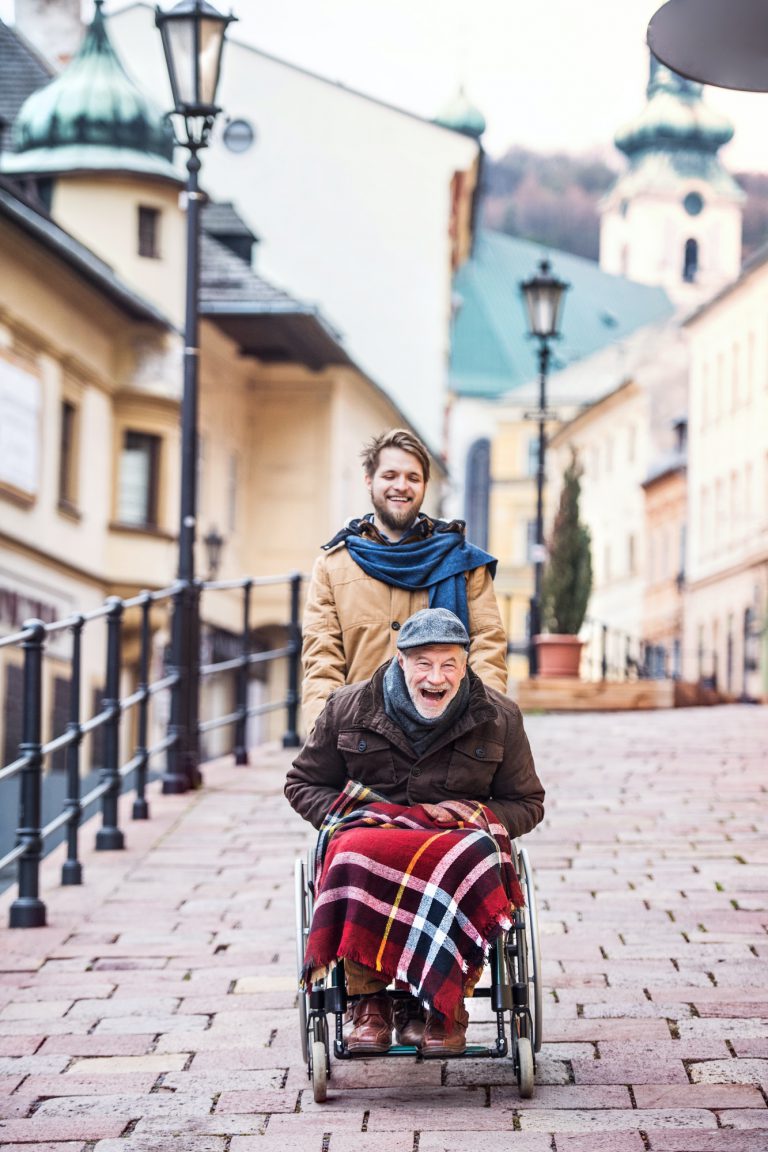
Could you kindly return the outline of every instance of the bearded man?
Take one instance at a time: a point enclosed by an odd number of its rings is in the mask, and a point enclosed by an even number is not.
[[[388,1051],[395,1028],[398,1043],[412,1044],[426,1056],[456,1055],[464,1051],[468,1016],[463,1000],[476,982],[491,941],[510,924],[510,907],[522,901],[511,864],[510,839],[532,830],[543,817],[544,790],[536,772],[519,708],[511,699],[484,684],[468,666],[469,634],[459,618],[447,608],[426,608],[407,619],[399,631],[395,656],[364,682],[343,687],[332,695],[287,776],[285,793],[293,808],[320,830],[315,881],[315,906],[305,960],[305,979],[324,972],[337,959],[343,959],[349,997],[354,999],[351,1031],[345,1040],[350,1052],[364,1055]],[[395,980],[411,989],[412,1002],[389,996],[385,989]]]
[[[308,734],[331,693],[343,685],[369,678],[382,663],[393,656],[400,627],[411,614],[425,607],[446,607],[459,616],[470,637],[469,664],[486,683],[504,693],[507,685],[507,641],[494,591],[495,558],[466,540],[464,521],[435,519],[421,513],[431,470],[427,447],[412,432],[395,428],[374,438],[361,452],[365,479],[374,511],[350,522],[325,545],[313,568],[302,623],[302,709],[304,729]]]

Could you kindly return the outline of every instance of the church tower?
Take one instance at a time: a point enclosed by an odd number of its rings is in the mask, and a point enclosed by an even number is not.
[[[729,120],[704,105],[701,84],[682,78],[651,55],[646,107],[639,116],[617,133],[614,143],[628,157],[628,167],[601,204],[600,265],[604,271],[665,288],[672,299],[681,304],[695,304],[737,277],[740,269],[743,192],[722,164],[717,152],[734,134]]]

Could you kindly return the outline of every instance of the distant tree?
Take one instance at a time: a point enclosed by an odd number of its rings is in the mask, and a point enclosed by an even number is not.
[[[580,479],[582,472],[575,449],[572,448],[570,462],[565,472],[558,508],[548,546],[548,555],[542,578],[542,620],[546,631],[557,634],[577,635],[583,623],[592,589],[591,539],[589,531],[580,521]]]

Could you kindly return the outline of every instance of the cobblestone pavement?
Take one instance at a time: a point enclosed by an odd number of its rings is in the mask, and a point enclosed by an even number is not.
[[[228,760],[205,767],[205,789],[188,796],[151,795],[151,821],[123,821],[128,846],[123,852],[93,853],[93,826],[83,829],[85,881],[83,888],[59,888],[60,851],[45,862],[42,890],[50,925],[33,931],[5,929],[12,891],[0,898],[0,1143],[6,1152],[154,1152],[176,1148],[205,1152],[429,1152],[765,1152],[768,1148],[768,833],[766,813],[768,709],[732,706],[671,712],[530,716],[526,722],[548,796],[546,822],[526,839],[538,887],[545,994],[544,1039],[533,1100],[520,1100],[508,1061],[379,1059],[334,1064],[327,1103],[315,1105],[300,1058],[296,998],[292,866],[313,836],[282,800],[282,779],[290,756],[275,746],[254,753],[251,768],[234,768]]]

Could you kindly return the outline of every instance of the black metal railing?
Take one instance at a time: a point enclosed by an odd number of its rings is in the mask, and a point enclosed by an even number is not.
[[[39,870],[45,847],[63,830],[67,846],[61,877],[62,885],[82,884],[84,874],[79,856],[79,834],[84,815],[101,802],[101,825],[94,841],[97,852],[124,848],[124,835],[119,825],[119,797],[131,779],[135,789],[131,818],[144,821],[150,815],[146,792],[149,774],[160,757],[165,757],[164,791],[180,792],[203,783],[199,770],[200,734],[226,728],[233,734],[227,746],[238,764],[247,764],[247,725],[250,718],[283,709],[286,714],[283,746],[298,746],[301,574],[216,582],[197,582],[191,587],[176,585],[126,599],[111,597],[97,609],[50,623],[29,619],[18,633],[0,638],[0,649],[21,651],[21,736],[16,759],[0,768],[0,782],[19,779],[19,811],[15,846],[0,858],[0,873],[16,864],[18,893],[10,908],[10,927],[36,927],[46,924],[46,908],[39,895]],[[152,676],[152,645],[161,625],[166,625],[173,607],[183,595],[194,596],[195,652],[188,675],[164,665]],[[200,609],[203,597],[241,595],[241,633],[229,633],[238,651],[231,658],[205,663],[199,657],[200,638],[208,627]],[[44,740],[44,663],[52,644],[60,647],[68,636],[69,653],[56,652],[55,658],[69,667],[67,719],[62,729]],[[100,620],[106,631],[101,707],[90,716],[82,715],[83,641]],[[252,628],[252,600],[257,589],[286,585],[289,593],[285,617],[277,625],[287,642],[276,647],[266,646],[262,630]],[[287,666],[286,694],[251,706],[247,698],[252,670],[283,660]],[[57,753],[64,753],[65,797],[61,810],[43,826],[42,799],[47,765]],[[230,677],[234,687],[234,707],[227,713],[200,720],[200,687],[216,677]],[[83,740],[101,733],[100,781],[85,794],[81,794]],[[190,692],[194,732],[182,734],[171,720],[180,713],[173,706],[175,694]],[[162,727],[152,708],[164,695],[170,697],[169,722]],[[127,621],[132,641],[138,640],[138,658],[128,663],[123,655]],[[183,743],[186,752],[182,765],[175,754]],[[134,681],[129,692],[120,691],[127,680]],[[127,717],[135,718],[132,733],[126,726]]]

